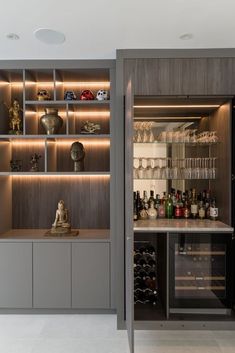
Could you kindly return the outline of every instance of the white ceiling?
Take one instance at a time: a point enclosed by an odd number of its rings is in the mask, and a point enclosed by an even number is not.
[[[123,0],[18,0],[12,1],[0,0],[1,10],[0,33],[0,59],[104,59],[115,58],[115,49],[155,48],[235,48],[235,0]],[[66,41],[61,45],[50,45],[42,43],[35,39],[33,33],[36,29],[45,27],[62,31],[66,37]],[[20,40],[16,41],[6,39],[6,34],[14,32],[20,36]],[[191,33],[195,36],[190,40],[180,40],[179,36],[186,33]]]

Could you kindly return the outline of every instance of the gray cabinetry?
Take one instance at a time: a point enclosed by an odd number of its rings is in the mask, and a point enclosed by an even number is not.
[[[35,243],[33,247],[33,306],[36,308],[71,308],[71,243]]]
[[[72,246],[72,308],[80,308],[103,309],[110,308],[110,260],[109,243],[73,243]]]
[[[0,308],[32,308],[32,243],[1,243],[0,250]]]

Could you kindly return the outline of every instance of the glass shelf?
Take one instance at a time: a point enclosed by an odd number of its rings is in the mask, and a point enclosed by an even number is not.
[[[214,180],[217,178],[166,178],[162,179],[164,178],[159,179],[147,178],[133,178],[134,181],[143,180],[155,181],[159,180],[163,181],[174,180],[198,180],[196,181],[201,180]]]
[[[200,146],[207,146],[216,145],[220,143],[219,141],[217,142],[204,142],[206,143],[200,142],[169,142],[156,141],[152,142],[133,142],[135,146],[136,145],[170,145],[177,145]]]

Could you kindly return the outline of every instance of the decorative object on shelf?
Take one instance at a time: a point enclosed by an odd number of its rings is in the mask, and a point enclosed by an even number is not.
[[[51,98],[50,93],[46,90],[42,89],[44,90],[39,90],[37,94],[37,99],[40,101],[51,100]]]
[[[75,172],[79,172],[84,171],[84,166],[85,150],[83,144],[78,141],[76,141],[71,145],[70,154],[71,152],[71,157],[74,162],[74,170]]]
[[[37,172],[39,171],[39,167],[38,164],[39,160],[41,157],[42,156],[36,153],[34,153],[31,157],[30,163],[32,166],[30,170],[32,172]]]
[[[14,135],[21,135],[22,133],[22,119],[21,112],[23,112],[22,108],[20,108],[19,101],[16,99],[14,99],[12,106],[9,107],[5,104],[8,107],[9,111],[9,128],[10,126],[9,134]]]
[[[76,100],[77,98],[74,92],[75,91],[66,91],[64,95],[64,100]]]
[[[95,98],[95,97],[91,90],[83,90],[80,96],[80,100],[94,100]]]
[[[98,91],[96,97],[96,99],[100,101],[109,100],[109,92],[106,90],[102,90],[102,89]]]
[[[81,128],[81,133],[84,134],[95,134],[96,132],[96,131],[101,129],[100,124],[96,124],[92,122],[87,121],[86,120]]]
[[[21,172],[22,170],[22,160],[11,160],[10,162],[11,172]]]
[[[52,108],[45,108],[45,115],[43,115],[40,119],[40,123],[45,130],[47,134],[47,135],[56,134],[58,133],[63,124],[63,120],[58,114],[58,109]]]
[[[69,216],[68,211],[65,207],[65,202],[62,200],[61,199],[58,203],[58,207],[56,211],[56,214],[54,223],[52,224],[51,233],[52,234],[64,235],[72,233],[71,232],[71,226],[69,222]]]

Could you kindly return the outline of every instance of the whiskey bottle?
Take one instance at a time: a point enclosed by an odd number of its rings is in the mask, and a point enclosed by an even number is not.
[[[196,190],[194,189],[192,189],[192,194],[191,209],[191,217],[194,219],[196,219],[198,214],[198,206],[196,198]]]
[[[151,202],[155,203],[154,195],[154,191],[152,190],[150,190],[150,196],[148,201],[148,205],[150,208]]]

